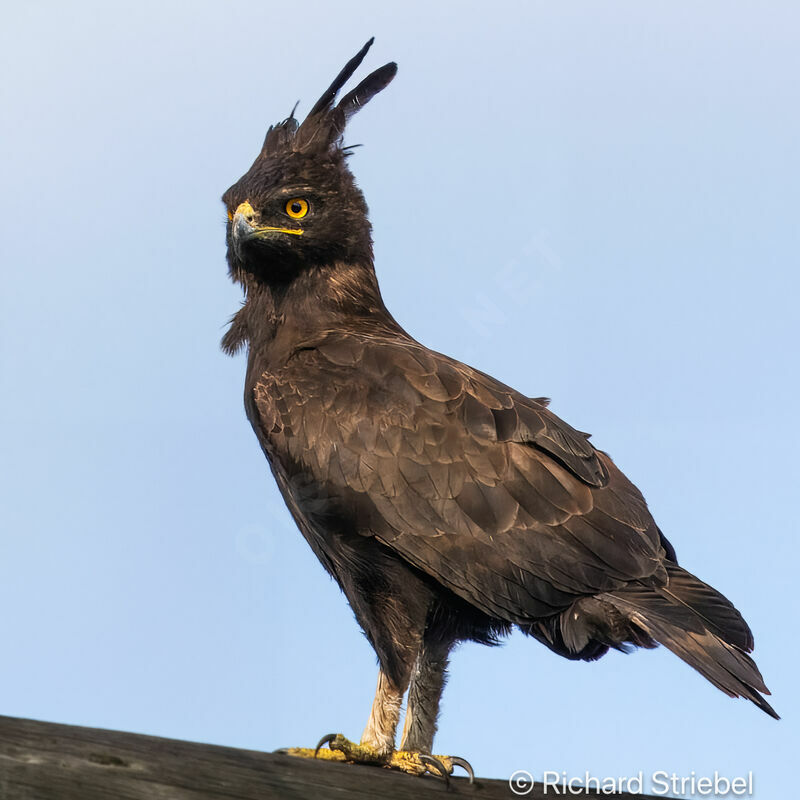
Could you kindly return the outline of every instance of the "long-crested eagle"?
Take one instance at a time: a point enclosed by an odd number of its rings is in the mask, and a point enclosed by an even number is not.
[[[664,645],[728,695],[745,697],[774,717],[763,679],[749,655],[754,641],[747,623],[724,596],[677,564],[675,552],[654,521],[640,492],[589,438],[551,413],[545,399],[530,399],[493,378],[419,344],[393,318],[383,303],[374,270],[371,231],[365,200],[347,166],[343,135],[347,120],[393,80],[397,66],[391,62],[373,72],[336,103],[337,95],[367,54],[371,40],[346,65],[301,123],[292,115],[270,128],[254,164],[222,197],[228,211],[227,254],[231,278],[243,286],[246,297],[222,343],[228,353],[247,345],[245,409],[290,511],[311,548],[342,589],[376,653],[380,666],[375,700],[360,745],[338,736],[325,739],[348,759],[399,766],[410,771],[449,770],[459,759],[430,758],[449,651],[462,640],[491,644],[516,627],[568,659],[595,660],[610,650]],[[400,751],[395,751],[396,727],[405,691],[409,691]]]

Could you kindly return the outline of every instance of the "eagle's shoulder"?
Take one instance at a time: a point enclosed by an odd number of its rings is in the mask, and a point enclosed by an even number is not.
[[[572,427],[548,409],[548,398],[530,398],[490,376],[456,360],[425,347],[409,337],[331,333],[298,354],[304,382],[320,381],[317,391],[329,400],[322,405],[327,409],[337,405],[341,409],[358,407],[359,411],[414,429],[427,425],[439,425],[448,420],[461,424],[465,434],[480,440],[524,443],[544,451],[586,484],[597,488],[608,483],[608,470],[586,434]],[[342,403],[342,393],[348,400]]]

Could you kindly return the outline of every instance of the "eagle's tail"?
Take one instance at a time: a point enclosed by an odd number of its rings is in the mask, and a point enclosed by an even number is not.
[[[777,714],[761,695],[770,694],[755,663],[747,654],[753,647],[752,633],[741,615],[723,595],[677,565],[668,563],[669,583],[662,587],[655,588],[639,584],[631,584],[619,590],[601,595],[597,598],[610,604],[627,618],[632,626],[638,627],[654,640],[662,644],[699,672],[728,696],[747,698],[772,717],[779,719]]]

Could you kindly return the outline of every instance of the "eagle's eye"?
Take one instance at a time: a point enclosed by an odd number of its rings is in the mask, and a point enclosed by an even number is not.
[[[290,218],[299,219],[305,216],[308,212],[309,206],[307,200],[300,198],[291,198],[285,205],[285,211]]]

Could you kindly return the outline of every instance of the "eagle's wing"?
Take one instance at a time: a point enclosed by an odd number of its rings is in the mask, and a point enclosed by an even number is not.
[[[376,537],[402,557],[486,613],[514,622],[524,622],[565,609],[577,597],[611,590],[637,579],[665,580],[659,532],[641,495],[605,454],[594,449],[586,436],[550,413],[544,401],[527,398],[486,375],[410,341],[330,334],[326,339],[297,353],[284,373],[264,376],[255,386],[253,400],[256,427],[274,459],[283,457],[285,474],[303,475],[330,497],[337,497],[343,514],[351,513],[359,532]]]

